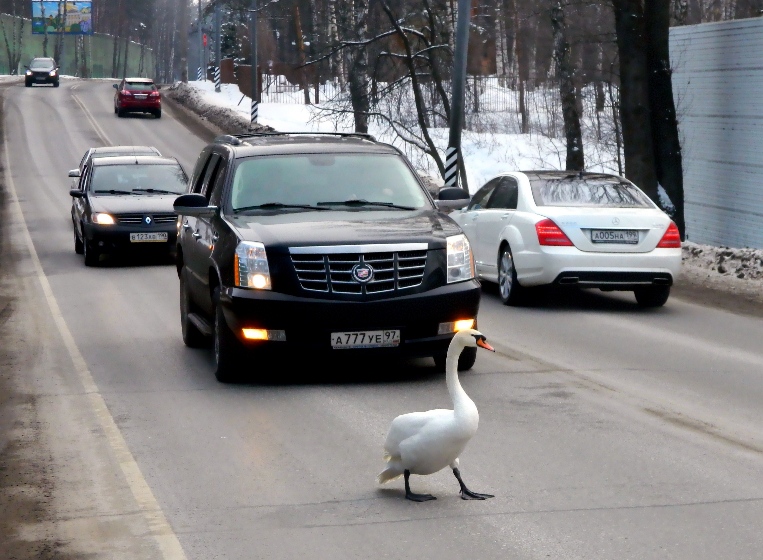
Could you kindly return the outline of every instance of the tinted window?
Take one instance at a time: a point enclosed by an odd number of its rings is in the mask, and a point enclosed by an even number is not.
[[[500,179],[493,179],[482,187],[473,195],[472,199],[467,208],[467,210],[478,210],[484,208],[486,205],[488,197],[492,194],[493,190],[497,185]]]
[[[555,176],[545,177],[541,175],[527,175],[530,180],[534,200],[537,206],[601,207],[616,207],[621,208],[634,207],[653,208],[650,199],[634,185],[617,177],[609,176],[600,176],[580,177],[576,175],[570,176]]]
[[[126,81],[125,85],[125,89],[139,91],[153,91],[157,88],[151,83],[139,82],[134,82]]]
[[[179,165],[113,165],[94,167],[93,176],[90,186],[90,190],[95,193],[102,192],[107,192],[111,190],[136,192],[141,194],[150,193],[151,190],[164,191],[180,194],[185,192],[187,180],[185,173]]]
[[[516,209],[518,196],[517,184],[512,178],[502,177],[489,199],[487,205],[487,209]]]
[[[431,207],[428,199],[414,174],[402,159],[396,155],[373,154],[310,154],[308,155],[262,156],[241,161],[235,169],[231,194],[232,208],[236,209],[270,203],[316,205],[321,203],[354,200],[381,202],[416,208]],[[364,210],[376,210],[380,207],[364,206]]]
[[[51,68],[55,65],[52,59],[34,59],[30,64],[30,69],[47,69]]]

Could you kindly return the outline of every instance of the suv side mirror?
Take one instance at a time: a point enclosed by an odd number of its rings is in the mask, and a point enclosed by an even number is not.
[[[468,192],[458,187],[445,187],[440,189],[436,203],[439,210],[448,213],[454,210],[463,208],[467,205],[471,198]]]
[[[118,89],[118,84],[113,84],[113,88],[116,89]]]
[[[197,217],[213,217],[219,209],[215,206],[209,206],[207,200],[203,195],[196,193],[191,193],[182,195],[176,198],[173,205],[175,212],[179,215],[187,215]]]
[[[75,198],[81,198],[84,196],[84,192],[78,189],[70,189],[70,193],[69,191],[70,196],[71,196]]]
[[[77,169],[73,169],[68,172],[68,177],[73,177],[75,178],[80,177],[80,172],[78,168]]]

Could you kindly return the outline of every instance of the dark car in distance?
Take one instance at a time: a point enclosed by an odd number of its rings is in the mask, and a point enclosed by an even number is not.
[[[182,167],[174,158],[144,155],[95,158],[85,168],[80,180],[78,188],[69,190],[72,200],[71,214],[74,232],[75,251],[79,254],[84,254],[85,266],[98,265],[101,254],[136,248],[140,249],[149,248],[174,254],[177,232],[177,218],[173,208],[173,201],[187,189],[187,177]]]
[[[152,114],[157,118],[161,118],[161,95],[158,88],[151,78],[124,78],[117,84],[112,84],[116,91],[114,95],[114,113],[123,118],[127,113],[139,112]]]
[[[458,225],[441,211],[404,155],[396,148],[363,134],[270,133],[221,137],[200,152],[187,193],[175,201],[179,227],[176,261],[180,284],[181,329],[186,346],[202,346],[212,336],[217,379],[223,383],[263,374],[258,357],[287,354],[355,358],[361,375],[364,364],[382,357],[433,357],[438,368],[444,366],[448,346],[456,331],[475,325],[481,293],[468,240]],[[439,199],[469,198],[461,188],[441,189]],[[459,368],[471,369],[477,352],[462,353]]]
[[[55,87],[59,87],[60,80],[59,73],[59,68],[56,62],[53,58],[43,57],[39,57],[33,59],[26,68],[25,77],[25,87],[31,87],[35,84],[51,84]]]

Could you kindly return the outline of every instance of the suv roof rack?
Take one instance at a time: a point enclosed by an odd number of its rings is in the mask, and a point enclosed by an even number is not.
[[[257,138],[273,136],[286,136],[295,135],[318,136],[354,137],[374,141],[377,139],[372,135],[367,133],[351,132],[273,132],[255,132],[244,134],[227,134],[216,137],[213,143],[220,143],[234,145],[239,145],[243,144],[242,139],[249,138]]]

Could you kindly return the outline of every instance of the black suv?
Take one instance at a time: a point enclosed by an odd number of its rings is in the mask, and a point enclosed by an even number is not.
[[[53,84],[54,87],[59,87],[60,81],[58,66],[53,58],[42,57],[40,58],[34,58],[26,68],[25,77],[25,86],[30,88],[34,84]]]
[[[267,133],[242,136],[221,136],[203,150],[197,160],[187,194],[177,198],[173,207],[178,214],[177,268],[180,281],[180,303],[183,340],[189,347],[201,347],[213,336],[217,379],[223,383],[258,374],[258,361],[251,357],[281,351],[297,354],[352,356],[366,360],[381,356],[434,357],[439,368],[444,365],[447,348],[455,332],[475,323],[480,299],[480,284],[475,278],[471,246],[459,226],[440,210],[404,155],[394,147],[374,140],[370,135],[333,133]],[[443,188],[438,195],[440,200],[468,200],[468,195],[460,188]],[[477,352],[464,352],[459,363],[460,370],[472,368]]]

